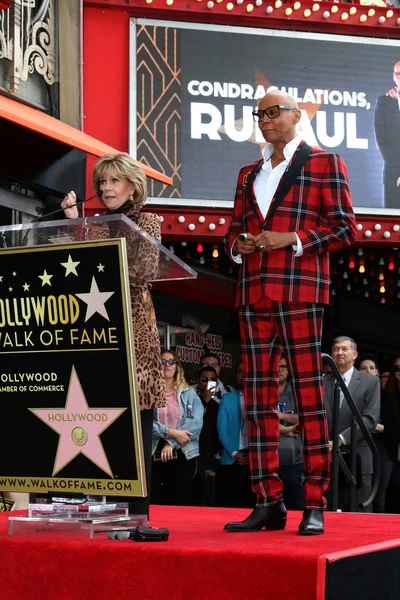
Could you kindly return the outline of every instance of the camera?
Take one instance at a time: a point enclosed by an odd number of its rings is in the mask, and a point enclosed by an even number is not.
[[[247,233],[240,233],[239,236],[238,235],[240,241],[246,241],[247,239]]]

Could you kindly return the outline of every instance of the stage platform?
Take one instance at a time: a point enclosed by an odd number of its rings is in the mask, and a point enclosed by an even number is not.
[[[0,600],[69,600],[77,598],[83,600],[296,600],[400,600],[400,515],[326,513],[326,535],[306,537],[296,535],[301,513],[290,512],[286,531],[237,534],[222,531],[228,520],[239,520],[248,515],[248,510],[187,507],[151,507],[150,525],[170,528],[170,540],[166,543],[144,543],[110,540],[106,537],[74,540],[60,533],[8,536],[7,531],[7,513],[0,513]]]

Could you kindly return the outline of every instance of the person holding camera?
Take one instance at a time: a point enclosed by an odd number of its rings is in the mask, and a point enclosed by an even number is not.
[[[218,437],[217,424],[217,419],[219,407],[219,402],[215,399],[215,394],[218,381],[218,377],[216,369],[208,365],[205,365],[199,369],[196,389],[204,408],[204,419],[202,431],[200,437],[200,453],[198,473],[196,479],[196,503],[206,506],[214,506],[215,502],[215,482],[219,465],[219,454],[222,448]]]
[[[175,505],[191,505],[193,501],[193,481],[196,473],[199,453],[199,438],[203,423],[204,410],[198,394],[186,382],[182,366],[175,353],[169,350],[162,351],[161,359],[165,381],[167,406],[154,410],[153,429],[153,458],[151,488],[151,500],[152,504]]]

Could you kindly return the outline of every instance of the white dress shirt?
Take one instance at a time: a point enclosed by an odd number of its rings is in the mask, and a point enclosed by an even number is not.
[[[342,373],[342,377],[345,383],[346,387],[348,387],[354,372],[354,366],[353,366],[343,374]],[[340,390],[340,407],[341,409],[344,397],[342,390]],[[346,445],[346,442],[342,435],[339,434],[339,437],[344,445]]]
[[[302,136],[297,136],[287,144],[283,151],[285,159],[274,168],[272,167],[271,158],[274,152],[273,144],[267,144],[262,150],[264,162],[254,181],[254,192],[256,200],[263,218],[265,219],[281,179],[302,139]],[[296,232],[297,245],[292,245],[296,257],[303,256],[303,251],[301,242]],[[232,257],[237,263],[241,263],[242,259],[240,255],[235,255],[231,252]]]

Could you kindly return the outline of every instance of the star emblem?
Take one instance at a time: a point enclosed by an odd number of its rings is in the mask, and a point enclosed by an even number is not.
[[[13,277],[14,275],[14,277],[18,274],[14,271],[12,274]]]
[[[49,275],[45,269],[44,272],[42,276],[37,276],[42,279],[42,287],[46,284],[48,284],[50,286],[52,285],[50,281],[50,280],[53,276],[54,275]]]
[[[66,269],[65,276],[66,278],[69,274],[73,274],[77,276],[78,276],[76,269],[76,268],[80,263],[80,261],[74,262],[72,259],[71,255],[68,256],[68,261],[65,263],[59,263]]]
[[[86,312],[85,321],[86,322],[97,312],[107,320],[109,321],[108,314],[105,307],[105,303],[115,292],[101,292],[99,291],[95,277],[92,277],[92,281],[90,291],[89,293],[85,293],[75,294],[80,299],[87,304],[87,308]]]
[[[0,276],[0,282],[3,282],[3,276]]]
[[[99,265],[97,265],[98,272],[104,272],[104,268],[105,268],[103,264],[102,266],[101,262]]]
[[[53,476],[59,472],[77,456],[82,454],[112,477],[113,475],[100,438],[101,433],[105,431],[126,409],[94,408],[89,407],[74,366],[72,368],[65,408],[61,409],[28,409],[60,435],[53,470]]]
[[[25,291],[29,291],[30,285],[26,283],[23,285],[23,290]]]
[[[10,293],[11,292],[13,291],[13,288],[11,287],[8,288]]]

